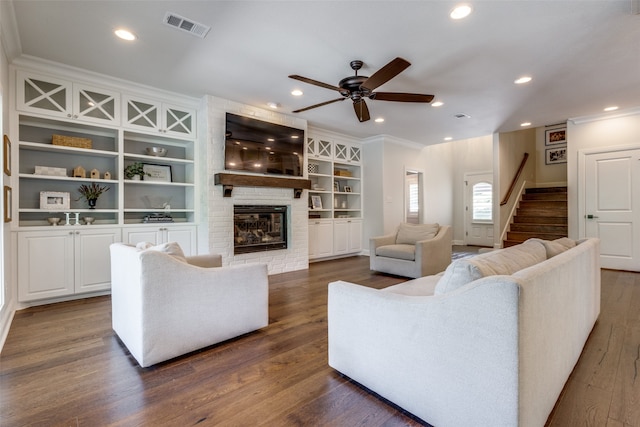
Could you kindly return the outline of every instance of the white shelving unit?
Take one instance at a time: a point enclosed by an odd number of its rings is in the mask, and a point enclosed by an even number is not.
[[[197,252],[197,199],[196,122],[197,100],[187,101],[186,106],[177,105],[175,100],[141,96],[119,82],[79,81],[77,72],[68,77],[42,71],[12,67],[16,87],[15,108],[12,112],[11,159],[11,230],[17,234],[14,250],[20,254],[16,265],[19,301],[45,303],[51,299],[72,298],[77,294],[108,292],[110,287],[109,244],[124,240],[135,244],[142,239],[156,243],[178,240],[188,256]],[[138,181],[124,179],[124,169],[133,162],[140,162],[160,172],[156,178]],[[79,185],[94,182],[109,189],[98,198],[96,209],[91,209],[78,192]],[[69,209],[59,210],[50,205],[41,205],[41,192],[68,193]],[[91,145],[68,146],[52,144],[54,134],[91,140]],[[166,156],[158,157],[147,154],[148,147],[166,148]],[[169,215],[174,222],[153,222],[153,215]],[[47,220],[50,216],[61,218],[60,225],[52,227]],[[74,170],[80,167],[85,170],[86,177],[74,177]],[[89,216],[96,219],[88,226],[82,219]],[[67,211],[70,215],[70,225],[65,225]]]
[[[345,141],[338,135],[315,134],[311,131],[307,141],[308,175],[313,187],[309,191],[309,256],[311,260],[356,253],[362,251],[362,182],[361,147],[357,142]]]

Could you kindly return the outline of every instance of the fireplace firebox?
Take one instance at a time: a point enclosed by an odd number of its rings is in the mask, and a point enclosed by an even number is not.
[[[239,254],[283,249],[287,249],[287,206],[257,205],[234,205],[234,254]]]

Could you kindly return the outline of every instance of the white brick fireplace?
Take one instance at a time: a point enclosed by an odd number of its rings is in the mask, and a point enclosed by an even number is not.
[[[205,97],[207,116],[206,132],[207,140],[206,182],[202,183],[206,191],[201,202],[206,211],[203,216],[208,228],[209,252],[222,254],[223,265],[231,265],[252,262],[263,262],[268,264],[269,274],[273,274],[304,269],[308,269],[308,194],[305,189],[300,198],[294,198],[294,190],[290,188],[250,187],[234,186],[231,197],[223,197],[223,187],[214,183],[215,173],[230,173],[224,170],[225,118],[226,112],[249,116],[262,120],[307,130],[306,121],[268,110],[261,109],[211,96]],[[234,234],[233,223],[234,205],[286,205],[288,209],[288,249],[234,255]],[[304,160],[304,170],[308,169]]]

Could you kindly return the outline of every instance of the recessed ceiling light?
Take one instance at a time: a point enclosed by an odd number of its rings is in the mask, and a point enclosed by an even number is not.
[[[120,28],[114,31],[114,34],[118,37],[124,40],[131,41],[135,40],[136,36],[131,32],[125,29]]]
[[[272,109],[277,109],[279,108],[279,104],[275,102],[269,102],[268,101],[267,106]]]
[[[441,101],[436,101],[430,104],[432,105],[430,106],[435,107],[439,107],[445,104]]]
[[[300,96],[304,93],[301,90],[297,89],[296,89],[291,92],[291,95],[296,96]]]
[[[532,123],[530,122],[524,122],[519,125],[522,127],[532,126],[531,125]]]
[[[522,76],[514,81],[515,84],[524,84],[529,82],[533,79],[529,76]]]
[[[612,106],[604,108],[604,111],[608,112],[617,110],[620,107],[616,106]]]
[[[380,117],[378,118],[376,118],[375,121],[376,123],[380,123],[384,122],[384,118]]]
[[[460,5],[455,7],[450,13],[450,17],[455,20],[462,19],[468,16],[472,11],[472,9],[470,5],[469,5],[463,4],[465,5]]]
[[[451,141],[453,138],[449,136],[447,137],[445,137],[444,140],[447,141]]]

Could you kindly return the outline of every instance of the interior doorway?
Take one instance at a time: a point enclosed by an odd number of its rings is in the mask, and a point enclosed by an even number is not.
[[[480,173],[468,173],[464,175],[465,213],[465,244],[468,245],[493,247],[494,241],[493,185],[493,175],[490,171]]]
[[[405,172],[405,222],[417,224],[422,223],[423,201],[423,181],[423,173],[419,171],[406,169]]]

